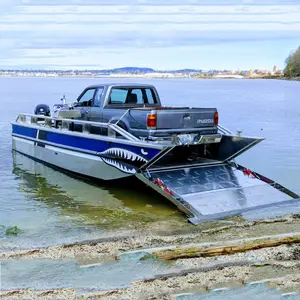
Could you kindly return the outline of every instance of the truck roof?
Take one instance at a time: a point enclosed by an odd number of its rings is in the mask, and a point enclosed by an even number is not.
[[[121,82],[117,82],[119,83],[104,83],[94,84],[87,87],[90,88],[96,88],[103,87],[103,86],[107,88],[110,87],[120,86],[129,87],[143,87],[154,88],[154,86],[150,84],[136,83],[131,83],[125,82],[127,83]]]

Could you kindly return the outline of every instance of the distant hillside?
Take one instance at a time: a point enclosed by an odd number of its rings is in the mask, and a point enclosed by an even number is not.
[[[140,73],[150,73],[155,72],[155,70],[151,68],[131,67],[123,67],[119,68],[109,69],[103,70],[99,70],[100,72],[111,73],[135,73],[133,72]]]
[[[169,72],[176,73],[189,73],[198,72],[201,70],[191,69],[181,69],[177,70],[172,70]]]
[[[162,70],[155,70],[151,68],[145,67],[123,67],[119,68],[109,69],[102,70],[98,70],[98,72],[105,73],[148,73],[158,72],[160,73],[164,72],[175,73],[190,73],[199,72],[199,70],[193,69],[189,69],[169,70],[164,71]]]

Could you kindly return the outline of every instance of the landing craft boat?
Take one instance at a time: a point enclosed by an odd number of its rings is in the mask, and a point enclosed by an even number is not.
[[[13,150],[47,164],[78,174],[102,180],[113,180],[133,176],[168,199],[187,215],[190,222],[196,224],[205,221],[238,215],[248,211],[270,208],[274,205],[279,206],[300,199],[297,194],[268,178],[236,163],[235,158],[262,141],[264,138],[248,137],[235,134],[218,124],[218,113],[216,109],[204,108],[172,108],[162,106],[156,89],[152,85],[129,84],[101,84],[87,87],[79,96],[75,102],[67,104],[64,98],[62,104],[54,105],[52,113],[48,105],[37,105],[34,114],[20,114],[12,125],[12,146]]]

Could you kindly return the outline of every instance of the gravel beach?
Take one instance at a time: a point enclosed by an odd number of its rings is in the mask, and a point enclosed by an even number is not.
[[[226,255],[219,255],[211,257],[193,257],[175,260],[170,263],[179,271],[161,274],[158,272],[151,278],[132,281],[130,286],[117,289],[100,290],[86,289],[79,292],[75,289],[65,288],[55,288],[48,290],[39,290],[24,288],[9,290],[0,290],[1,299],[173,299],[175,294],[208,291],[214,288],[239,286],[258,281],[265,281],[267,285],[279,287],[282,292],[295,292],[300,291],[300,243],[291,243]],[[0,261],[21,261],[50,260],[56,261],[70,259],[75,260],[80,267],[87,268],[91,266],[113,263],[118,264],[120,259],[132,251],[153,251],[168,248],[199,244],[209,245],[226,245],[231,241],[238,240],[242,242],[266,236],[291,235],[300,229],[300,215],[291,215],[281,218],[251,222],[236,219],[226,222],[217,222],[196,227],[191,231],[190,226],[180,228],[178,235],[174,231],[174,224],[153,224],[146,228],[121,234],[102,237],[75,243],[41,248],[0,252]],[[132,260],[139,260],[138,256]]]

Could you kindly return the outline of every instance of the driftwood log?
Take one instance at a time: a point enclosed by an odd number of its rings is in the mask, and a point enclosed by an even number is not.
[[[155,257],[161,259],[167,260],[171,260],[187,258],[204,257],[208,257],[224,255],[228,255],[236,253],[265,248],[278,246],[286,244],[293,244],[300,243],[300,234],[294,234],[296,233],[288,235],[286,234],[281,236],[277,235],[254,239],[247,239],[240,241],[226,243],[222,244],[220,243],[206,246],[196,245],[191,246],[179,247],[154,251],[151,254]]]

